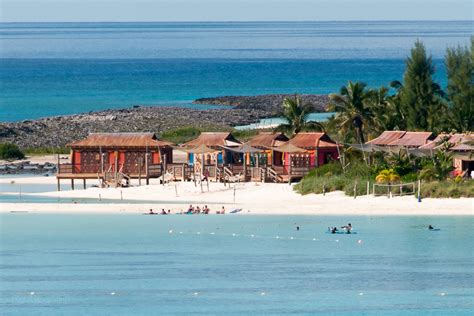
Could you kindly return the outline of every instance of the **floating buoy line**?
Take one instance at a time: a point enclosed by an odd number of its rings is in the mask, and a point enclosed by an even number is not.
[[[189,235],[187,236],[195,235],[204,236],[227,237],[254,238],[255,239],[273,239],[280,240],[303,241],[321,241],[334,242],[338,243],[342,240],[340,240],[340,233],[337,239],[331,239],[330,235],[323,239],[316,237],[306,237],[302,238],[293,236],[283,236],[279,235],[273,236],[269,236],[253,234],[241,234],[233,233],[227,234],[217,233],[213,231],[209,232],[204,232],[200,231],[190,232],[191,231],[186,232],[180,231],[176,232],[172,229],[169,229],[168,232],[169,235]],[[362,239],[356,239],[358,240],[353,240],[356,244],[361,245],[364,243]],[[351,236],[351,233],[346,235]]]

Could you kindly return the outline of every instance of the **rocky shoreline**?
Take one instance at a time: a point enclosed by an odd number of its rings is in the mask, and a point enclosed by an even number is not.
[[[255,109],[268,111],[273,113],[277,113],[281,110],[281,106],[284,98],[289,97],[293,99],[294,95],[288,94],[272,94],[268,95],[246,96],[225,96],[209,98],[201,98],[194,101],[193,104],[200,104],[223,105],[233,106],[240,109]],[[326,95],[303,94],[299,96],[304,104],[309,104],[313,105],[314,112],[323,112],[327,111],[327,106],[329,102],[329,97]]]
[[[244,125],[254,123],[262,118],[275,116],[279,114],[283,95],[265,95],[267,96],[243,97],[222,97],[201,99],[195,100],[196,104],[230,105],[232,108],[201,110],[180,107],[146,106],[135,106],[131,108],[107,110],[80,114],[50,117],[34,120],[26,120],[18,122],[0,122],[0,142],[10,142],[16,144],[21,148],[63,147],[68,143],[86,137],[89,133],[96,132],[154,132],[158,134],[168,130],[186,126],[228,128],[238,125]],[[314,104],[315,112],[325,111],[325,103],[328,96],[312,95],[303,95],[303,101]]]

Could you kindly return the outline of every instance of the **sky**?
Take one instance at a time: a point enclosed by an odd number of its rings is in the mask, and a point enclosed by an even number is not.
[[[473,0],[467,0],[0,0],[0,18],[2,22],[60,22],[97,21],[323,21],[330,20],[334,21],[353,20],[473,20]]]

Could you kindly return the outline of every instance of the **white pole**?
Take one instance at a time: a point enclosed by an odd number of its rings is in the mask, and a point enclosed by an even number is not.
[[[370,195],[370,183],[371,182],[367,181],[367,195]]]

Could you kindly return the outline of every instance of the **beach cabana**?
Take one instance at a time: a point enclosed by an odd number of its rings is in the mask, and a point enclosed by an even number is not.
[[[329,137],[326,133],[320,132],[299,132],[287,143],[306,150],[306,154],[293,156],[292,164],[295,166],[308,166],[312,168],[320,166],[329,162],[334,161],[339,159],[339,152],[340,146]]]
[[[277,159],[272,166],[267,168],[267,173],[270,179],[275,182],[290,182],[292,178],[296,177],[300,178],[306,174],[309,169],[309,154],[307,150],[298,147],[288,142],[280,146],[273,148],[273,156],[277,158]],[[307,164],[303,166],[301,164],[301,158],[306,157]]]
[[[229,146],[230,148],[239,146],[242,143],[236,139],[231,133],[227,132],[202,132],[199,137],[195,139],[181,145],[181,148],[195,148],[199,146],[204,146],[213,149],[219,152],[216,157],[218,165],[229,164],[241,161],[241,157],[237,157],[224,148]],[[210,165],[214,165],[216,161],[213,161],[213,155],[207,154],[205,156],[205,163]],[[188,161],[191,165],[194,160],[193,153],[189,153],[188,157]]]
[[[474,169],[474,147],[472,144],[474,141],[474,135],[468,134],[457,133],[455,134],[440,134],[431,142],[419,148],[422,151],[428,156],[432,155],[438,150],[442,149],[444,145],[443,142],[447,141],[450,145],[449,150],[454,153],[453,162],[456,174],[466,174],[468,177]]]
[[[271,165],[273,164],[273,152],[272,148],[281,146],[290,139],[281,132],[262,132],[257,135],[251,138],[247,143],[249,145],[255,148],[263,150],[261,153],[257,154],[258,158],[258,162],[260,166]]]
[[[99,179],[102,184],[109,184],[115,182],[114,185],[125,185],[130,178],[146,179],[148,184],[150,178],[155,178],[161,176],[164,166],[168,163],[172,163],[172,144],[158,139],[154,133],[92,133],[86,138],[66,145],[71,149],[71,163],[67,164],[58,164],[58,171],[57,175],[58,183],[58,190],[60,179],[71,179],[71,184],[74,185],[74,179],[83,179],[85,184],[85,179]]]
[[[360,148],[356,145],[353,145],[357,148],[362,149],[366,149],[366,151],[383,151],[390,152],[397,151],[402,148],[409,150],[417,149],[432,142],[435,138],[432,132],[422,132],[400,131],[385,131],[376,138],[367,142]]]
[[[251,146],[247,143],[244,143],[239,146],[235,147],[223,147],[228,151],[242,155],[242,165],[235,164],[227,166],[233,174],[239,174],[243,175],[244,179],[261,180],[264,170],[260,170],[259,161],[258,155],[265,151]]]

